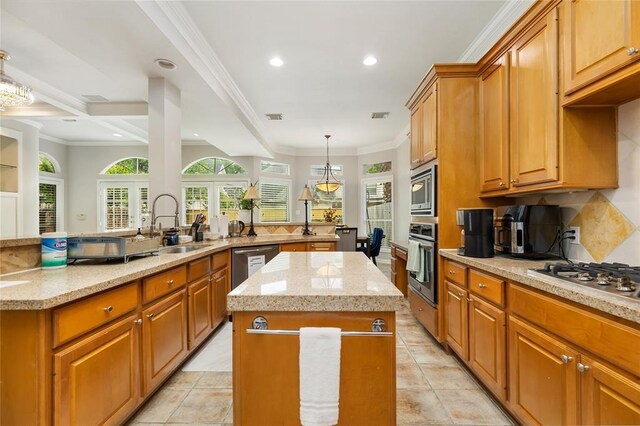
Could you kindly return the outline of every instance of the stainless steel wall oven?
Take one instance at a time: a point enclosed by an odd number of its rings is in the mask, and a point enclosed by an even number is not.
[[[424,263],[421,267],[425,268],[424,279],[420,280],[415,272],[409,272],[408,277],[409,285],[433,307],[437,307],[438,298],[437,283],[437,224],[433,223],[424,224],[414,223],[410,224],[409,240],[418,242],[420,246],[420,250],[425,256],[420,259],[424,259]]]

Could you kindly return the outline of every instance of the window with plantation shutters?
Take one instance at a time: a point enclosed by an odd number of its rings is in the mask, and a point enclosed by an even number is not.
[[[222,185],[218,187],[217,201],[218,199],[218,215],[224,214],[229,217],[229,220],[238,220],[238,201],[243,195],[247,185]]]
[[[141,228],[148,228],[150,225],[150,212],[148,183],[142,181],[138,182],[124,181],[99,181],[99,196],[100,204],[98,214],[98,227],[100,232],[127,230]]]
[[[336,191],[328,193],[317,189],[316,185],[317,181],[313,180],[309,180],[308,185],[314,195],[314,199],[310,203],[309,216],[308,220],[314,222],[325,222],[329,221],[338,224],[345,224],[344,213],[344,198],[345,180],[340,180],[341,185]]]
[[[261,179],[259,187],[260,191],[260,222],[286,222],[290,221],[290,181],[270,179]]]
[[[47,232],[57,232],[57,185],[52,183],[39,183],[39,230],[40,234]]]
[[[129,229],[129,187],[108,187],[105,191],[105,203],[106,211],[105,230],[114,230]]]
[[[204,214],[207,219],[209,218],[209,204],[210,206],[209,188],[208,184],[203,186],[184,186],[185,224],[192,224],[198,214]]]

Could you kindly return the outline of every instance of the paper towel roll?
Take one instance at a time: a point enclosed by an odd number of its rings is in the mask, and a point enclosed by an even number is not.
[[[225,215],[222,215],[218,217],[218,231],[223,238],[224,238],[228,237],[229,233],[229,217]]]

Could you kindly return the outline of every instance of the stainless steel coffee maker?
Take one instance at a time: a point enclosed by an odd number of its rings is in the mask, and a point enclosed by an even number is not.
[[[244,229],[246,227],[245,226],[244,222],[237,220],[233,220],[229,221],[229,233],[231,237],[239,237]]]

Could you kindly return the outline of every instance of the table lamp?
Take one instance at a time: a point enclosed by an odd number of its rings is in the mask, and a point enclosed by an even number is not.
[[[254,229],[253,218],[253,214],[254,200],[258,200],[260,198],[257,190],[253,184],[251,184],[244,195],[243,199],[250,200],[251,207],[251,211],[250,213],[251,217],[250,222],[250,228],[246,236],[257,236],[257,235]]]
[[[308,185],[305,185],[301,194],[298,199],[300,201],[304,201],[305,205],[305,227],[302,235],[311,235],[308,225],[308,202],[314,199],[313,193],[312,192]]]

